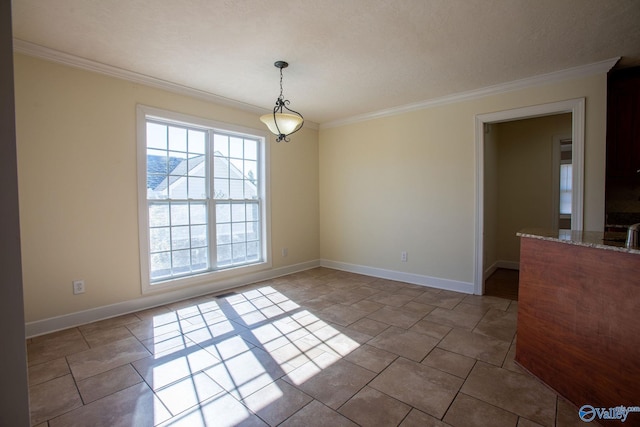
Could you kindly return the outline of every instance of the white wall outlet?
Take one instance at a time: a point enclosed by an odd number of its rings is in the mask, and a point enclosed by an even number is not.
[[[282,257],[287,257],[288,255],[288,248],[284,247],[286,248],[282,248]]]
[[[75,295],[85,293],[85,284],[84,280],[76,280],[72,282],[73,284],[73,294]]]
[[[401,253],[401,257],[400,258],[401,262],[407,262],[408,260],[408,253],[406,251],[402,251]]]

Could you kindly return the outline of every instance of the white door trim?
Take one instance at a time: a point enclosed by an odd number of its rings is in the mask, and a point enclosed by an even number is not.
[[[475,266],[474,293],[480,295],[484,293],[484,270],[483,266],[484,224],[484,124],[504,122],[565,113],[572,113],[572,158],[573,164],[572,219],[571,226],[572,230],[583,230],[584,176],[584,139],[585,117],[585,98],[569,100],[485,114],[475,115],[476,177],[475,252]]]

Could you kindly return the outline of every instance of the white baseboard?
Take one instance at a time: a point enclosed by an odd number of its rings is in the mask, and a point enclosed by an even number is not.
[[[409,283],[424,286],[470,294],[474,294],[474,284],[470,282],[465,282],[422,275],[359,265],[351,264],[324,259],[320,259],[320,266],[334,269],[381,278]]]
[[[519,270],[519,262],[512,261],[498,260],[488,268],[485,270],[484,277],[485,280],[493,274],[497,269],[502,268],[502,269]]]
[[[249,274],[231,278],[205,285],[190,287],[164,293],[146,296],[109,305],[26,323],[26,337],[29,338],[89,323],[151,308],[211,293],[217,293],[226,290],[318,267],[321,265],[319,259],[307,262]]]
[[[338,270],[441,289],[473,294],[474,290],[473,283],[452,280],[366,266],[357,265],[323,259],[302,263],[236,277],[201,286],[196,286],[154,295],[150,295],[109,305],[26,323],[26,337],[29,338],[97,321],[131,313],[211,293],[217,293],[237,287],[271,279],[321,266]]]

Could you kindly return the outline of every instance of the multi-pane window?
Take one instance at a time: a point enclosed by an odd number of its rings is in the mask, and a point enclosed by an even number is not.
[[[261,180],[261,138],[222,131],[215,129],[146,117],[145,126],[146,147],[146,197],[149,281],[153,283],[213,271],[263,262],[265,258],[264,250],[263,187]]]
[[[559,207],[561,215],[571,215],[572,211],[572,163],[564,163],[560,165],[560,202]]]
[[[215,132],[213,144],[213,197],[215,206],[216,226],[216,257],[217,265],[221,267],[254,262],[260,260],[260,202],[258,196],[258,159],[257,140],[236,137]]]
[[[560,141],[560,174],[559,191],[560,195],[559,202],[559,212],[561,216],[572,215],[572,180],[573,176],[572,167],[572,139],[564,139]]]

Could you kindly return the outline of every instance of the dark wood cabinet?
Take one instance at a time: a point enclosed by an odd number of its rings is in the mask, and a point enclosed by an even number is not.
[[[516,352],[515,361],[577,406],[588,404],[600,408],[609,408],[621,405],[634,406],[640,402],[640,324],[638,317],[640,310],[640,282],[637,276],[640,266],[640,254],[579,245],[560,240],[554,241],[521,237],[521,249]],[[640,413],[631,413],[624,425],[640,426]],[[605,425],[622,426],[620,420],[596,420]]]
[[[635,184],[640,183],[640,67],[628,68],[630,69],[614,70],[608,74],[607,123],[606,175],[608,183],[617,184]]]

